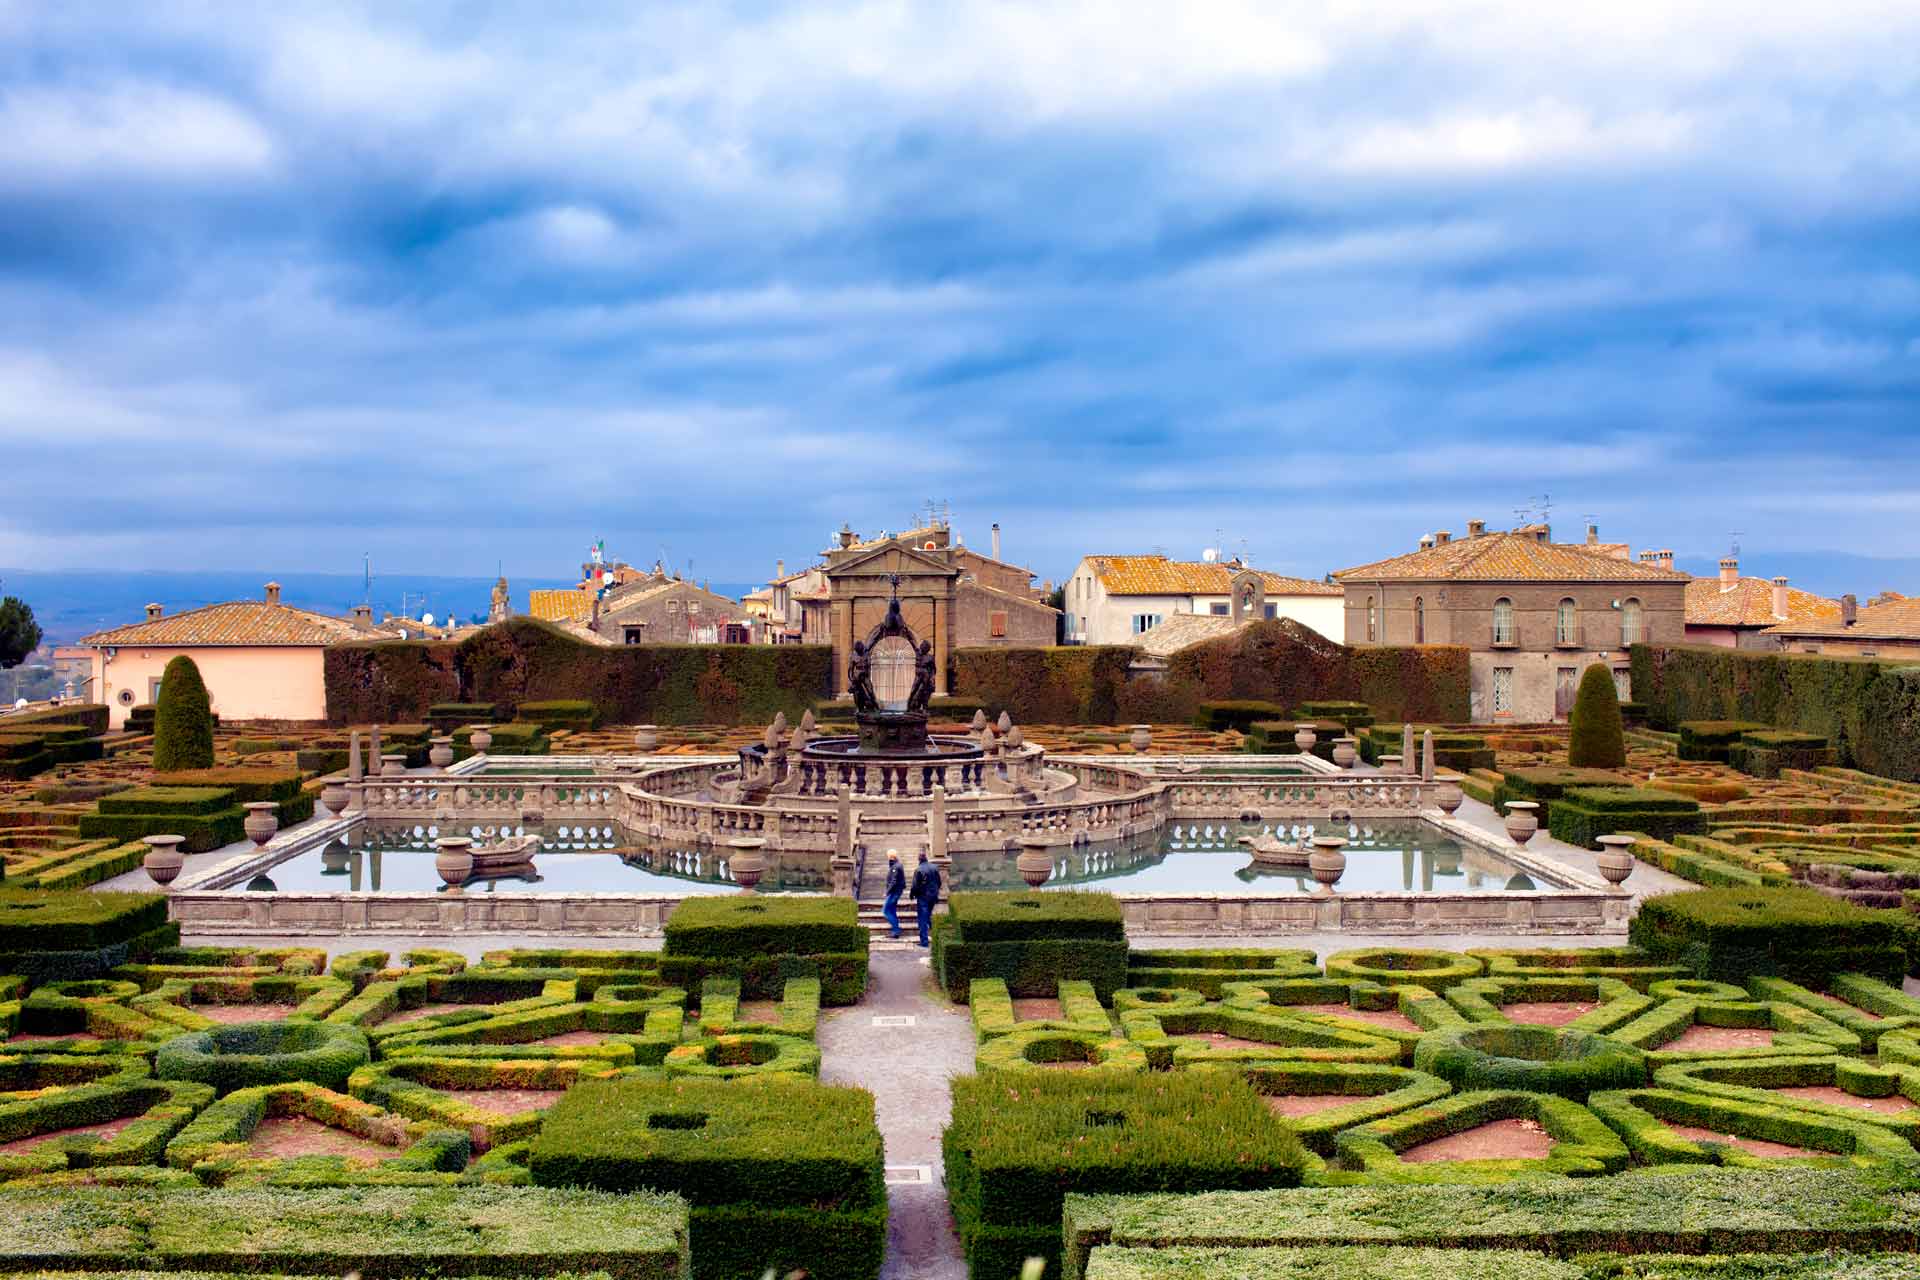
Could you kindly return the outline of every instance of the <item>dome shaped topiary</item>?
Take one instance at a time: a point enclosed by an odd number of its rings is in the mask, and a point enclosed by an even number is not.
[[[209,696],[198,668],[191,658],[181,655],[172,659],[164,670],[155,708],[153,762],[154,770],[163,772],[211,768],[214,762],[213,727]]]
[[[1616,768],[1624,766],[1626,757],[1619,697],[1612,674],[1606,666],[1597,663],[1588,666],[1581,679],[1571,713],[1568,762],[1570,767]]]

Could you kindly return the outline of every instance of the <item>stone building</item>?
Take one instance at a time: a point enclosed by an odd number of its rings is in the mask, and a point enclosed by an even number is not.
[[[144,621],[95,633],[78,642],[91,652],[89,699],[109,705],[111,726],[123,726],[133,707],[154,702],[166,664],[181,654],[193,659],[208,690],[214,712],[226,720],[325,721],[327,714],[324,674],[324,651],[332,644],[420,635],[421,627],[403,620],[375,625],[368,606],[356,606],[350,619],[330,616],[281,604],[279,583],[267,583],[261,600],[222,602],[168,616],[160,603],[148,604]]]
[[[1787,577],[1768,579],[1740,576],[1738,559],[1730,556],[1720,560],[1718,576],[1695,578],[1687,585],[1685,633],[1686,643],[1772,651],[1782,647],[1781,637],[1771,630],[1784,623],[1811,623],[1837,621],[1841,614],[1841,602],[1789,587]]]
[[[826,552],[822,573],[827,583],[830,639],[835,649],[835,689],[844,693],[845,672],[853,645],[884,618],[896,574],[903,617],[916,635],[934,645],[936,694],[946,694],[953,649],[984,646],[1043,647],[1055,644],[1059,615],[1032,585],[1032,572],[953,543],[949,525],[938,523],[861,542],[847,526],[838,534],[839,545]],[[894,678],[885,660],[876,659],[875,684]]]
[[[1257,570],[1237,560],[1174,562],[1161,555],[1085,556],[1063,586],[1068,640],[1074,643],[1100,645],[1136,644],[1141,636],[1170,617],[1183,614],[1211,615],[1246,620],[1289,618],[1337,641],[1343,633],[1342,594],[1339,586]]]
[[[767,609],[765,637],[771,643],[806,644],[829,644],[832,639],[831,592],[824,565],[815,565],[794,574],[786,574],[784,561],[776,561],[776,574],[766,589]]]
[[[1893,658],[1908,660],[1920,659],[1920,599],[1889,593],[1864,607],[1858,606],[1853,595],[1842,596],[1834,617],[1791,621],[1769,628],[1766,633],[1789,652]]]
[[[1469,521],[1467,538],[1455,540],[1449,531],[1429,535],[1414,552],[1335,573],[1344,593],[1345,642],[1350,645],[1452,644],[1470,649],[1472,716],[1477,722],[1542,722],[1565,719],[1583,670],[1597,662],[1612,668],[1622,699],[1629,698],[1628,646],[1637,642],[1672,645],[1684,642],[1687,575],[1672,569],[1670,552],[1664,562],[1632,559],[1589,534],[1588,544],[1555,544],[1544,524],[1506,532],[1486,530],[1482,521]]]
[[[740,602],[677,576],[660,580],[650,578],[608,591],[589,626],[600,635],[621,644],[749,643],[753,634],[752,619]]]

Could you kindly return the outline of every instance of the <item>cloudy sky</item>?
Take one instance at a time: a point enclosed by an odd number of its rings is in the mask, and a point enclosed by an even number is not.
[[[0,565],[358,569],[362,553],[421,572],[562,574],[595,536],[629,559],[695,558],[702,576],[744,581],[820,549],[830,528],[899,529],[926,499],[946,500],[970,543],[1001,521],[1008,555],[1058,578],[1080,553],[1245,547],[1263,564],[1312,575],[1411,547],[1421,532],[1484,517],[1498,527],[1545,493],[1563,536],[1596,516],[1606,536],[1716,557],[1737,529],[1750,549],[1915,554],[1920,527],[1920,8],[1910,0],[1808,3],[1125,3],[106,5],[0,2]]]

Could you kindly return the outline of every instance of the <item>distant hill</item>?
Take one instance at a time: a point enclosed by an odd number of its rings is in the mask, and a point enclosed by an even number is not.
[[[32,607],[49,644],[68,644],[96,630],[141,621],[146,603],[159,602],[171,614],[226,600],[260,598],[267,580],[281,583],[283,603],[341,617],[367,595],[361,576],[243,571],[164,572],[92,570],[38,571],[0,567],[0,595],[18,595]],[[495,579],[388,573],[373,580],[371,598],[376,617],[404,612],[413,618],[430,612],[436,620],[484,618]],[[514,611],[525,612],[530,589],[574,587],[578,578],[508,578]],[[715,584],[711,589],[736,598],[760,584]]]

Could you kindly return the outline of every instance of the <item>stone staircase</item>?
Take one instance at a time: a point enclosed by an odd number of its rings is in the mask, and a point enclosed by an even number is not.
[[[918,949],[913,903],[903,896],[900,902],[898,913],[901,921],[902,935],[898,943],[889,939],[887,924],[882,914],[883,900],[877,896],[870,899],[862,898],[858,903],[858,916],[860,923],[868,929],[870,936],[870,947],[875,950]],[[936,909],[936,915],[944,913],[946,907],[944,901]]]

